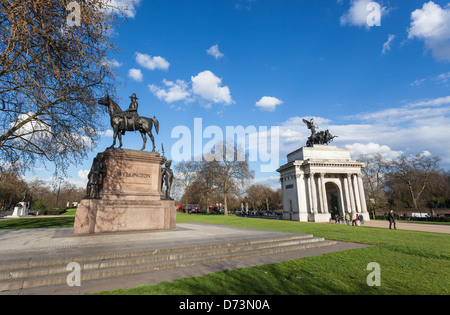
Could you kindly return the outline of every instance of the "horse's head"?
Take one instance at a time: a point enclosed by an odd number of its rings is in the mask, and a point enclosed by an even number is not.
[[[105,96],[99,100],[98,99],[98,104],[104,105],[104,106],[108,107],[111,115],[122,111],[118,104],[113,101],[108,94],[105,94]]]
[[[105,96],[98,101],[98,104],[105,105],[105,106],[109,106],[110,102],[110,100],[109,95],[105,94]]]

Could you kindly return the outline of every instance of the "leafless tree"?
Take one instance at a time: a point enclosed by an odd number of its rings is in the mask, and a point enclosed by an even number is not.
[[[425,189],[430,185],[430,178],[438,169],[440,158],[428,156],[421,154],[415,154],[410,157],[402,156],[392,161],[389,165],[389,173],[387,174],[391,182],[391,187],[396,182],[404,187],[403,191],[407,194],[411,201],[414,208],[419,210],[419,204]]]
[[[21,200],[22,196],[22,192],[26,190],[27,186],[26,182],[21,179],[16,173],[12,172],[0,172],[0,210],[10,210],[11,207]]]
[[[258,184],[254,184],[249,186],[247,190],[247,197],[251,205],[253,210],[257,210],[263,205],[267,211],[271,210],[271,209],[275,210],[279,207],[277,206],[282,203],[281,189],[274,190],[270,187],[266,185]]]
[[[189,162],[184,162],[180,163],[179,171],[184,174],[190,173],[189,183],[186,187],[182,200],[202,204],[209,212],[209,205],[218,203],[218,201],[223,202],[225,215],[228,215],[228,200],[233,199],[235,207],[245,192],[243,187],[248,180],[253,179],[254,173],[250,168],[247,159],[238,158],[240,152],[236,146],[228,145],[225,143],[219,143],[215,146],[216,150],[212,153],[204,156],[201,161]]]
[[[176,171],[175,180],[175,185],[180,191],[186,192],[187,188],[191,186],[197,178],[197,173],[199,169],[199,163],[192,161],[182,161],[175,166],[175,173]],[[187,200],[188,195],[183,194],[180,201],[182,203],[188,203],[189,198]]]
[[[246,182],[254,178],[254,172],[250,169],[247,156],[241,154],[242,152],[241,148],[231,142],[227,143],[220,143],[216,148],[218,152],[214,152],[215,156],[219,158],[214,165],[216,169],[214,172],[216,174],[218,187],[222,193],[224,202],[224,209],[225,215],[228,215],[228,196],[234,194],[239,193],[239,191]]]
[[[388,170],[389,162],[383,158],[382,154],[377,154],[373,155],[362,155],[357,159],[361,162],[365,163],[365,167],[362,168],[364,187],[365,185],[365,191],[368,196],[367,204],[372,211],[372,214],[375,215],[376,211],[379,209],[385,208],[387,206],[388,202],[385,190],[385,176]]]
[[[25,1],[9,0],[0,0],[0,161],[4,169],[13,167],[24,168],[31,166],[36,160],[49,161],[55,164],[57,169],[64,170],[69,164],[79,162],[93,146],[98,137],[102,111],[96,100],[105,92],[114,94],[112,85],[114,74],[107,57],[117,50],[109,35],[122,19],[120,11],[112,9],[110,0],[29,0]],[[69,3],[79,3],[80,12],[72,11]],[[79,13],[79,25],[73,23],[70,16]]]

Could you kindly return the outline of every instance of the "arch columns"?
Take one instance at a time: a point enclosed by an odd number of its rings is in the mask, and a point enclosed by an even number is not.
[[[329,214],[328,206],[327,195],[325,183],[325,175],[324,173],[320,173],[319,183],[320,187],[320,192],[321,192],[320,196],[321,202],[321,213],[327,214],[328,212]]]
[[[315,178],[315,173],[310,173],[309,180],[310,178],[310,182],[311,200],[311,213],[315,214],[318,213],[317,202],[317,194]]]

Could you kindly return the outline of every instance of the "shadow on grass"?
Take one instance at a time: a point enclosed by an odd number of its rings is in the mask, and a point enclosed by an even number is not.
[[[75,218],[71,217],[64,216],[66,217],[39,218],[31,218],[9,219],[4,221],[0,221],[0,229],[18,229],[39,228],[44,228],[67,227],[73,227]]]

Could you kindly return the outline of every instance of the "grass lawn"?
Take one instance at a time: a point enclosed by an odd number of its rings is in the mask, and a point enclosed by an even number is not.
[[[75,215],[76,213],[76,208],[70,208],[72,209],[67,209],[66,212],[65,212],[62,214],[60,215]]]
[[[311,234],[333,240],[371,244],[371,247],[294,260],[285,262],[235,270],[227,270],[198,277],[188,278],[125,290],[115,290],[111,292],[103,292],[99,294],[170,294],[203,295],[207,294],[220,295],[250,295],[259,294],[263,295],[334,294],[357,294],[364,295],[375,294],[386,295],[397,294],[402,295],[415,294],[448,295],[450,291],[450,235],[443,234],[398,230],[330,224],[301,223],[295,222],[235,217],[191,215],[177,214],[177,222],[198,222]],[[0,222],[0,228],[36,228],[66,226],[73,226],[74,217],[60,217],[54,218],[14,219]],[[366,282],[366,278],[373,271],[366,268],[370,262],[377,262],[381,268],[381,287],[369,287]]]
[[[440,222],[424,221],[398,221],[401,223],[412,223],[425,224],[429,224],[446,225],[450,225],[450,222]]]

